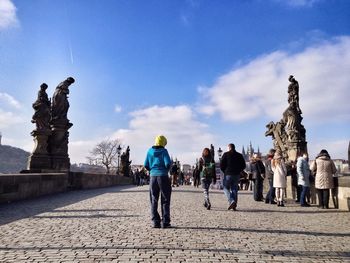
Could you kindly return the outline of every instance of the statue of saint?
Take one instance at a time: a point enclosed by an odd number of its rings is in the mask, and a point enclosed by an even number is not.
[[[298,113],[301,114],[303,114],[302,113],[299,106],[299,85],[297,81],[295,80],[294,76],[290,75],[288,80],[291,82],[289,86],[288,87],[288,94],[289,94],[288,98],[288,102],[291,106],[295,107]]]
[[[46,90],[48,86],[46,83],[42,83],[44,84],[41,84],[37,99],[33,104],[32,106],[35,111],[34,116],[33,114],[31,123],[36,123],[36,128],[38,131],[41,130],[49,130],[50,128],[50,124],[49,124],[51,116],[50,111],[51,102],[49,101],[48,96],[46,92]]]
[[[211,144],[210,147],[210,153],[212,158],[212,162],[215,162],[215,152],[213,144]]]
[[[57,86],[52,99],[52,123],[67,124],[68,128],[72,126],[72,125],[67,118],[67,113],[69,108],[69,104],[68,99],[69,89],[68,89],[71,84],[75,82],[75,80],[71,77],[70,77],[66,79],[66,80],[62,82]]]

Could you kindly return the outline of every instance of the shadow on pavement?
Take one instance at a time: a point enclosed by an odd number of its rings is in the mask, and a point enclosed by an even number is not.
[[[26,200],[22,200],[0,205],[0,226],[18,220],[25,218],[32,217],[38,214],[46,212],[59,212],[65,210],[54,210],[56,209],[70,205],[78,202],[96,197],[96,196],[108,193],[118,192],[118,193],[125,189],[129,189],[135,186],[132,185],[128,185],[124,186],[115,186],[111,187],[94,189],[84,190],[77,190],[56,194],[44,196]],[[76,212],[80,210],[72,210]],[[109,211],[106,209],[102,211]],[[86,210],[89,211],[95,211],[93,210]]]
[[[196,227],[186,226],[185,227],[181,226],[178,227],[176,226],[171,227],[175,229],[196,230],[218,231],[230,231],[243,232],[256,233],[281,234],[302,235],[322,236],[337,237],[350,237],[350,233],[327,233],[319,232],[307,231],[285,230],[263,229],[249,229],[239,228],[211,227],[202,227],[194,226]]]

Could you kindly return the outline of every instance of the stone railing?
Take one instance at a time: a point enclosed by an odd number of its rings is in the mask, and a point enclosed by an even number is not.
[[[72,173],[36,173],[28,174],[30,173],[18,174],[0,174],[0,203],[5,203],[13,201],[26,199],[45,195],[63,192],[76,189],[88,189],[112,186],[115,185],[123,185],[132,183],[132,178],[114,175],[102,174],[75,173],[71,172]]]

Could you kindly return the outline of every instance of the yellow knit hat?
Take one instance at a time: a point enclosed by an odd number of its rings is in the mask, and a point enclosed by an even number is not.
[[[160,146],[165,147],[167,143],[167,141],[166,137],[162,135],[158,135],[155,139],[155,146]]]

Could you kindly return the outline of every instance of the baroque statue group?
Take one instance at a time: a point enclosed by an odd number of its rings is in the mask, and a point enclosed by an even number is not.
[[[291,162],[296,160],[298,155],[302,153],[307,153],[306,131],[302,123],[302,112],[299,106],[299,84],[297,80],[291,75],[288,79],[290,83],[288,87],[288,101],[289,105],[283,113],[281,120],[275,123],[272,121],[266,125],[267,129],[265,136],[272,136],[274,147],[275,150],[281,153],[285,161]]]
[[[53,170],[58,171],[67,171],[70,167],[70,162],[68,154],[68,141],[69,133],[68,131],[73,125],[66,116],[69,108],[68,96],[69,92],[69,86],[75,82],[75,81],[71,76],[66,79],[57,86],[51,100],[49,99],[46,90],[49,86],[45,83],[41,84],[37,99],[32,105],[35,112],[32,118],[32,122],[36,124],[36,127],[31,134],[34,138],[35,146],[33,151],[29,158],[27,168],[31,171]]]

